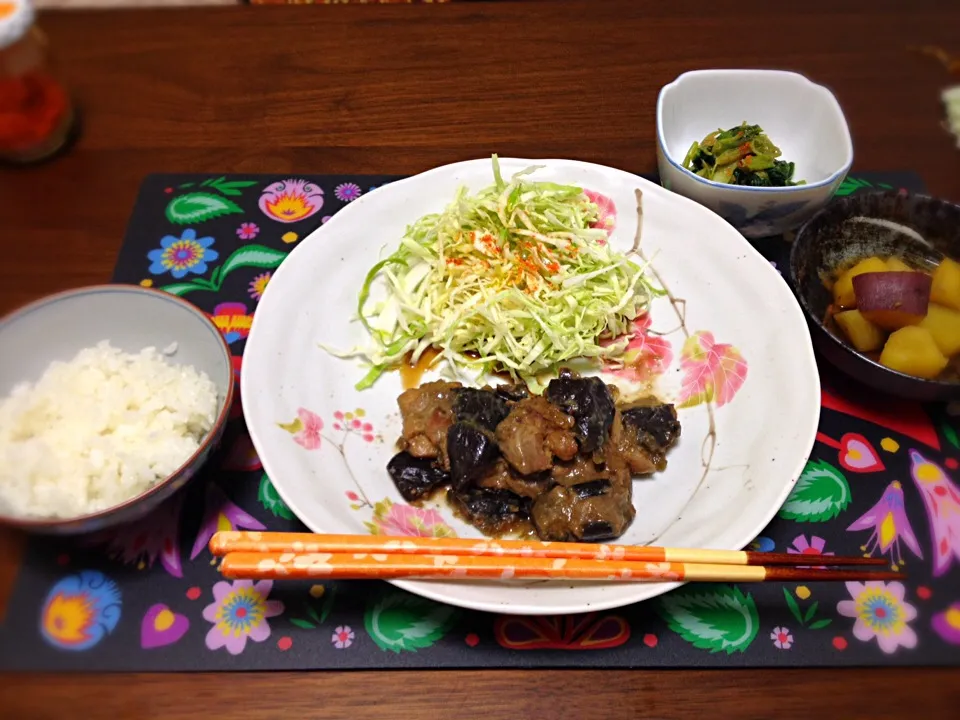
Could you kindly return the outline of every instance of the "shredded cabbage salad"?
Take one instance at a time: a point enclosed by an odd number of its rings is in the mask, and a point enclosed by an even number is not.
[[[631,322],[647,310],[651,296],[660,293],[646,279],[643,268],[609,246],[605,229],[590,227],[598,220],[599,210],[580,187],[532,180],[526,177],[539,168],[531,167],[504,181],[495,154],[493,158],[493,184],[471,196],[463,186],[443,212],[424,216],[407,228],[396,251],[370,268],[359,294],[358,315],[373,342],[337,356],[361,356],[371,369],[357,385],[358,391],[370,387],[384,372],[407,362],[415,364],[426,350],[435,347],[454,373],[505,372],[537,392],[563,366],[582,359],[592,364],[618,359],[625,353]],[[384,299],[371,300],[371,289],[379,278],[385,282]]]

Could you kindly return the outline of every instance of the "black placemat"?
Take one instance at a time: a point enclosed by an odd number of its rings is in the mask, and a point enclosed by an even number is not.
[[[754,543],[754,548],[802,553],[883,554],[910,570],[908,583],[842,584],[689,585],[656,600],[608,612],[574,616],[514,617],[463,611],[419,598],[378,582],[254,584],[221,581],[205,545],[215,528],[302,529],[264,476],[247,438],[238,405],[221,454],[187,491],[142,523],[81,542],[34,539],[29,545],[0,636],[0,666],[6,669],[151,670],[498,667],[700,667],[952,664],[960,660],[960,493],[957,488],[958,424],[944,409],[863,396],[825,372],[820,434],[807,469],[779,515]],[[113,279],[161,287],[186,297],[213,316],[231,344],[238,373],[245,339],[260,291],[289,249],[347,203],[393,176],[211,176],[155,175],[144,181]],[[859,174],[845,181],[841,194],[879,188],[923,189],[918,177],[908,173]],[[788,243],[775,238],[757,244],[774,265],[783,267]]]

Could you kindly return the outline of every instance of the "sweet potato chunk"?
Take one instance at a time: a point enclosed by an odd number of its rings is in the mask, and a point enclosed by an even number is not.
[[[956,310],[960,310],[960,264],[948,258],[944,258],[933,273],[931,296],[931,301]]]
[[[878,350],[883,346],[885,339],[885,334],[875,325],[869,321],[857,310],[849,310],[834,315],[834,319],[854,348],[860,352],[868,352]]]
[[[947,365],[948,360],[939,349],[930,332],[925,328],[917,326],[908,326],[894,332],[889,336],[881,354],[880,363],[886,367],[910,375],[926,379],[932,379],[939,375]]]
[[[934,303],[930,303],[926,316],[919,326],[928,330],[942,353],[949,357],[960,353],[960,312]]]
[[[838,277],[832,288],[834,303],[839,309],[850,309],[856,307],[856,298],[853,286],[853,279],[860,274],[883,272],[888,269],[885,263],[880,257],[869,257],[857,263]]]
[[[885,263],[888,271],[899,272],[912,272],[916,270],[900,259],[895,257],[891,257],[886,259]]]
[[[931,285],[931,277],[921,272],[892,272],[861,273],[852,280],[857,308],[866,319],[883,329],[893,331],[909,325],[919,324],[926,314],[929,301]]]

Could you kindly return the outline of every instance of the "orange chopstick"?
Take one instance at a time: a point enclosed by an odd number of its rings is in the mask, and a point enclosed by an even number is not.
[[[886,559],[842,556],[819,556],[814,558],[797,554],[718,550],[516,540],[407,537],[241,531],[222,531],[214,534],[208,546],[213,556],[223,556],[229,553],[303,553],[425,555],[602,560],[654,563],[692,563],[743,566],[804,566],[812,563],[832,565],[886,565]]]
[[[760,582],[768,580],[809,581],[835,580],[885,580],[902,578],[903,574],[892,572],[866,572],[859,570],[819,570],[812,568],[797,568],[612,560],[456,555],[428,555],[373,553],[289,552],[228,552],[223,558],[219,571],[224,577],[235,579],[398,579],[402,578],[441,579],[507,580],[511,579],[588,580],[643,582],[697,581],[706,582]]]

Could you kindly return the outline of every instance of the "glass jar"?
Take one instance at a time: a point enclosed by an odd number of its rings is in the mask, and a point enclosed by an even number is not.
[[[64,148],[71,136],[75,123],[75,113],[70,97],[54,72],[48,55],[46,38],[34,23],[35,13],[31,0],[0,0],[0,160],[21,164],[37,162],[48,158]]]

